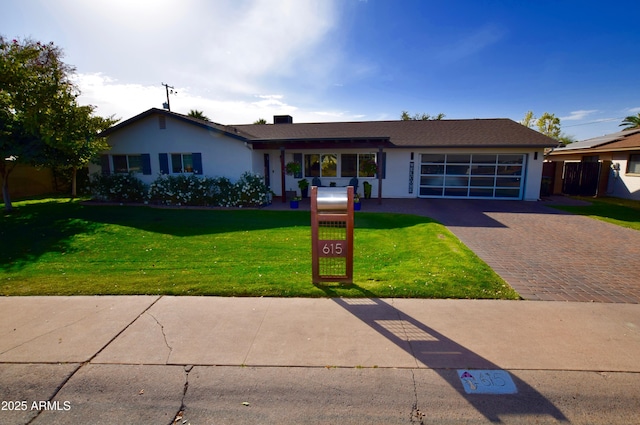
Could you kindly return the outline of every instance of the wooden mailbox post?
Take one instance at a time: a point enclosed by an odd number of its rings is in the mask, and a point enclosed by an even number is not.
[[[354,190],[352,186],[341,188],[311,186],[312,266],[312,273],[313,283],[334,282],[349,284],[353,283],[353,239],[354,217],[354,206],[353,202]]]

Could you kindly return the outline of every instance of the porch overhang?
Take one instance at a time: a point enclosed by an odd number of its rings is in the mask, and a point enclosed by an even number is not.
[[[374,149],[395,147],[388,138],[325,138],[321,139],[294,139],[262,140],[252,140],[253,149],[258,150],[278,150],[282,149],[291,150],[307,150],[330,149]]]

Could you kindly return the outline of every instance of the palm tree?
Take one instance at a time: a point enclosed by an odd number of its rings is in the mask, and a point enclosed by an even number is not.
[[[206,116],[205,116],[203,111],[193,110],[193,109],[189,112],[188,116],[194,118],[199,119],[205,121],[212,121]]]
[[[620,125],[625,127],[624,129],[626,130],[631,129],[640,128],[640,113],[636,114],[638,115],[632,116],[628,116],[624,119]]]

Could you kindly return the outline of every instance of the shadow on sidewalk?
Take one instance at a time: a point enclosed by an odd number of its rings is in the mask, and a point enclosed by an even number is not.
[[[550,416],[559,421],[568,421],[564,414],[550,401],[524,381],[512,373],[510,375],[517,389],[517,394],[467,394],[455,369],[472,369],[501,370],[498,366],[438,332],[380,299],[371,297],[355,299],[332,298],[336,303],[404,350],[408,352],[417,360],[440,375],[450,385],[474,408],[492,422],[501,422],[500,416],[514,415]],[[420,413],[428,418],[428,411]],[[361,288],[357,288],[363,292],[368,293]],[[420,406],[414,406],[415,411]]]

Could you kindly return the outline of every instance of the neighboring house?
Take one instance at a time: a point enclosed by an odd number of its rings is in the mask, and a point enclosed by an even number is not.
[[[640,129],[631,129],[573,143],[561,148],[556,149],[549,154],[547,159],[555,170],[549,174],[554,174],[555,182],[553,192],[573,195],[596,196],[612,196],[640,200]]]
[[[102,155],[102,167],[92,166],[90,172],[116,173],[137,172],[144,182],[151,183],[160,173],[173,175],[188,173],[211,176],[224,176],[234,180],[247,171],[263,175],[267,184],[278,197],[298,188],[297,183],[302,177],[328,187],[332,182],[339,186],[347,186],[352,178],[358,178],[358,191],[361,195],[364,181],[372,185],[372,194],[387,198],[465,198],[535,200],[539,198],[544,148],[558,146],[556,141],[508,119],[343,122],[294,124],[291,116],[274,116],[275,124],[225,125],[203,121],[179,114],[154,108],[118,124],[104,132],[112,149]],[[302,170],[297,176],[285,175],[285,164],[292,161],[300,162]],[[374,161],[380,169],[379,173],[367,172],[363,164]]]

